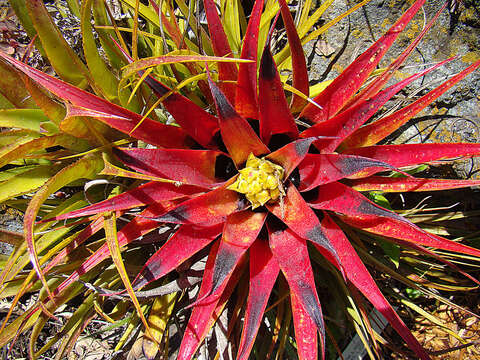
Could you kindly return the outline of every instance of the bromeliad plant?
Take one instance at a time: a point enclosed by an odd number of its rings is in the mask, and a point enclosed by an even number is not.
[[[127,191],[78,210],[60,209],[35,224],[39,206],[60,184],[50,180],[36,193],[25,215],[25,238],[32,265],[44,289],[38,303],[3,330],[0,340],[3,345],[32,325],[31,356],[37,357],[64,334],[68,339],[61,352],[69,349],[96,311],[111,321],[97,302],[107,295],[117,299],[126,291],[137,311],[135,320],[144,323],[143,351],[149,357],[155,357],[159,348],[168,353],[168,322],[175,308],[176,294],[160,292],[153,302],[147,286],[163,285],[176,270],[184,280],[197,266],[203,254],[208,254],[196,300],[188,306],[193,308],[176,358],[192,358],[223,310],[231,315],[226,337],[243,316],[242,329],[237,348],[237,359],[248,359],[260,329],[268,324],[263,318],[270,300],[275,306],[289,298],[298,354],[301,359],[315,359],[320,345],[322,359],[326,351],[326,328],[318,292],[322,279],[336,277],[340,288],[348,287],[363,314],[361,293],[382,314],[420,359],[430,358],[382,294],[359,255],[366,259],[362,234],[424,254],[460,271],[456,266],[431,249],[439,249],[479,258],[480,251],[421,229],[406,218],[369,200],[364,194],[371,191],[398,192],[444,190],[478,185],[477,181],[415,178],[401,169],[441,159],[480,154],[480,145],[468,143],[376,145],[459,81],[480,66],[479,61],[395,113],[372,122],[376,112],[403,88],[452,59],[442,62],[386,88],[382,89],[421,39],[434,20],[389,67],[365,84],[390,46],[425,2],[417,0],[384,35],[312,100],[309,96],[307,69],[301,42],[285,0],[278,1],[288,40],[292,66],[292,87],[282,83],[276,63],[285,60],[285,54],[272,55],[269,37],[257,62],[258,41],[264,1],[256,0],[245,33],[239,65],[228,61],[204,67],[210,93],[205,95],[215,109],[215,115],[157,81],[147,68],[166,62],[165,57],[134,61],[123,49],[124,56],[131,64],[124,69],[127,75],[138,73],[163,103],[177,124],[168,125],[139,115],[1,54],[5,61],[65,102],[68,117],[91,117],[138,140],[138,146],[105,148],[102,161],[97,152],[80,158],[75,167],[62,170],[67,178],[82,169],[87,175],[104,165],[102,174],[137,179]],[[76,321],[67,323],[62,332],[37,352],[34,346],[39,330],[57,306],[83,291],[85,282],[90,287]],[[80,218],[85,227],[49,249],[46,265],[36,246],[36,231],[55,227],[55,221]],[[231,40],[224,30],[213,0],[203,1],[214,56],[229,58]],[[132,245],[144,246],[153,241],[159,248],[147,261],[131,283],[129,276]],[[71,275],[65,280],[54,277],[66,256],[74,259],[74,249],[94,251],[87,260],[74,263]],[[110,257],[122,280],[108,282]],[[168,227],[174,233],[167,239],[153,230]],[[88,241],[104,228],[105,242]],[[116,223],[140,207],[119,230]],[[22,292],[30,290],[30,281],[23,283]],[[288,100],[283,87],[294,91]],[[270,327],[282,319],[269,318]],[[106,269],[105,273],[91,272],[94,268]],[[317,272],[320,263],[325,273]]]

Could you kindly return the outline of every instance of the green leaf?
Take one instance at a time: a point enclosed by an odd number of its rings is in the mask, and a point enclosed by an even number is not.
[[[56,72],[61,78],[74,85],[83,88],[87,87],[88,83],[88,70],[66,41],[48,13],[42,0],[26,0],[25,6],[26,6],[31,19],[49,60]]]
[[[40,124],[45,121],[49,120],[43,113],[40,109],[8,109],[6,110],[0,110],[0,127],[4,127],[24,129],[31,130],[36,132],[40,132]]]
[[[30,202],[24,217],[24,232],[25,240],[28,246],[31,260],[34,268],[51,298],[53,298],[41,269],[35,244],[34,235],[34,224],[40,208],[44,201],[54,192],[75,180],[82,178],[91,178],[100,172],[103,167],[103,161],[98,156],[85,156],[85,157],[59,171],[54,177],[50,178],[47,182],[34,196]]]
[[[59,167],[51,166],[27,166],[25,171],[15,175],[11,178],[0,183],[0,203],[1,203],[8,199],[27,193],[34,191],[40,187],[59,170]],[[4,176],[2,173],[0,176]]]

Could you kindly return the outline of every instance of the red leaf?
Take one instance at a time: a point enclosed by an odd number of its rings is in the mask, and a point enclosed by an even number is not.
[[[143,217],[136,217],[128,223],[120,230],[117,233],[117,237],[119,246],[122,247],[158,227],[158,223],[144,217],[148,216],[153,216],[166,212],[165,208],[157,204],[156,204],[144,210],[141,214]],[[56,295],[68,288],[71,284],[79,279],[81,275],[88,273],[92,269],[110,256],[108,245],[105,242],[101,247],[96,250],[93,254],[84,261],[80,267],[76,270],[54,290],[53,294]]]
[[[411,104],[399,110],[392,114],[370,124],[368,124],[358,129],[350,136],[343,141],[341,145],[342,148],[352,148],[372,145],[383,139],[404,124],[410,119],[430,104],[454,85],[480,66],[480,60],[479,60],[455,76],[449,79],[436,88],[432,90]]]
[[[272,135],[281,134],[287,134],[291,139],[298,138],[298,131],[293,116],[290,111],[285,95],[280,77],[272,55],[270,49],[269,40],[264,49],[260,64],[259,83],[259,99],[260,121],[260,135],[263,142],[268,145]]]
[[[162,103],[175,120],[178,125],[187,133],[200,144],[205,147],[212,147],[213,138],[218,129],[218,123],[217,119],[193,102],[179,93],[173,92],[162,101]],[[145,78],[145,81],[158,97],[161,98],[171,89],[162,84],[150,75]]]
[[[225,189],[226,185],[217,189],[189,200],[185,201],[167,213],[153,219],[160,222],[183,224],[201,224],[205,226],[211,224],[217,223],[224,219],[233,212],[239,211],[245,209],[245,203],[241,200],[236,192]]]
[[[267,159],[272,161],[279,165],[284,169],[285,173],[284,178],[286,179],[291,173],[302,161],[306,157],[310,146],[317,138],[309,138],[305,139],[300,139],[290,143],[275,151],[267,156],[266,157]]]
[[[210,188],[219,184],[222,180],[215,178],[215,166],[218,155],[219,156],[224,154],[218,151],[202,150],[174,149],[143,149],[139,148],[131,149],[123,148],[114,150],[114,154],[127,166],[137,171],[147,175],[175,180],[185,184],[201,186]]]
[[[295,336],[296,340],[298,356],[299,360],[304,360],[309,359],[314,360],[318,360],[318,344],[317,329],[315,323],[301,305],[297,295],[291,291],[290,295],[292,312],[294,323]]]
[[[388,164],[380,161],[358,156],[352,156],[340,154],[308,154],[298,168],[300,173],[301,180],[299,190],[302,191],[308,191],[318,186],[339,180],[362,172],[367,169],[373,172],[388,170],[394,170],[395,168]]]
[[[240,276],[245,268],[245,262],[236,269],[229,280],[224,292],[221,297],[207,304],[198,305],[194,307],[187,326],[185,330],[179,352],[177,356],[177,360],[191,360],[193,356],[210,329],[221,313],[225,304],[230,297]],[[207,290],[211,288],[212,278],[213,274],[212,269],[218,252],[219,242],[216,242],[212,247],[205,268],[202,284],[200,288],[198,296],[203,297]]]
[[[78,210],[73,211],[48,219],[40,221],[45,222],[55,220],[62,220],[76,217],[87,216],[104,212],[123,210],[156,203],[167,200],[172,200],[195,194],[203,190],[196,187],[187,185],[178,186],[171,183],[156,182],[152,181],[140,186],[120,194],[112,198],[107,199]]]
[[[416,165],[430,162],[444,158],[451,158],[465,156],[472,156],[480,154],[480,144],[470,143],[428,143],[426,144],[411,144],[389,145],[378,145],[353,149],[343,152],[346,154],[362,156],[374,159],[388,163],[393,166],[400,167]]]
[[[326,122],[322,122],[315,125],[302,132],[301,137],[309,137],[321,135],[326,136],[334,136],[334,139],[329,139],[319,140],[316,146],[323,152],[333,152],[344,139],[351,134],[373,116],[379,108],[385,104],[389,99],[410,83],[422,76],[441,66],[452,59],[448,59],[425,70],[409,77],[393,85],[379,93],[372,98],[362,102],[344,111],[330,119]]]
[[[217,224],[210,227],[200,227],[193,225],[184,225],[153,255],[149,259],[143,268],[132,283],[133,287],[138,290],[153,281],[159,279],[175,269],[186,260],[205,247],[213,241],[222,231],[222,224]]]
[[[235,103],[235,108],[239,115],[246,118],[258,119],[257,92],[257,62],[258,40],[260,21],[264,0],[256,0],[251,13],[243,43],[241,58],[254,61],[250,63],[240,63],[237,83]]]
[[[205,0],[203,1],[208,24],[211,42],[215,56],[224,57],[233,55],[220,18],[217,12],[216,6],[213,0]],[[238,72],[235,64],[231,63],[224,63],[220,62],[217,64],[219,72],[220,87],[230,102],[233,102],[235,98],[235,90],[236,84],[232,83],[222,82],[223,81],[236,81],[237,79]]]
[[[104,219],[101,215],[91,222],[76,236],[74,240],[70,243],[66,247],[56,254],[54,258],[46,265],[44,269],[44,273],[47,274],[49,270],[61,262],[64,261],[71,252],[77,248],[92,236],[102,229],[104,224]]]
[[[257,156],[263,155],[269,152],[268,148],[263,144],[254,131],[245,119],[238,115],[228,100],[218,87],[209,79],[209,83],[215,103],[219,118],[221,135],[224,143],[230,155],[237,166],[238,167],[245,163],[250,152]]]
[[[316,104],[320,105],[322,109],[312,104],[308,104],[300,115],[310,121],[316,123],[325,121],[335,115],[343,106],[356,92],[360,88],[398,36],[405,28],[408,23],[423,5],[426,0],[417,0],[388,31],[387,33],[378,40],[368,49],[364,52],[344,71],[320,94],[314,100]]]
[[[215,117],[207,112],[187,98],[178,93],[174,92],[167,97],[163,99],[162,103],[175,120],[181,127],[187,133],[200,144],[206,147],[212,147],[212,140],[218,129],[218,123]],[[153,91],[159,98],[163,98],[171,89],[160,82],[151,75],[147,75],[144,81]],[[171,25],[165,15],[161,11],[162,20],[168,31],[176,41],[177,47],[182,47],[183,37],[178,28]],[[127,52],[115,41],[114,42],[130,64],[134,61]],[[185,64],[191,72],[193,69],[191,64]],[[137,71],[140,76],[144,75],[144,71]],[[204,90],[199,81],[199,87]]]
[[[249,210],[230,214],[226,220],[219,249],[215,261],[213,271],[212,286],[210,290],[206,291],[205,297],[209,297],[205,301],[215,298],[223,292],[226,281],[231,275],[234,269],[251,244],[255,241],[264,223],[267,213],[254,213]],[[203,303],[205,298],[198,298],[197,303]]]
[[[400,222],[392,219],[384,218],[363,218],[343,215],[342,220],[347,223],[364,231],[395,239],[396,238],[410,242],[414,244],[433,247],[434,248],[480,257],[480,250],[428,233],[415,226],[411,226],[404,222]]]
[[[69,110],[70,116],[93,116],[103,122],[127,134],[133,130],[136,124],[142,120],[142,116],[105,100],[37,70],[12,58],[5,56],[0,51],[0,56],[12,65],[61,99],[70,102]],[[147,118],[142,123],[135,131],[135,136],[140,139],[152,144],[160,146],[179,147],[186,147],[188,144],[187,135],[183,130],[177,127],[162,124]]]
[[[341,219],[349,224],[362,230],[392,238],[397,238],[418,244],[475,256],[480,256],[480,250],[475,249],[441,237],[428,233],[406,219],[393,212],[378,206],[356,191],[338,182],[325,185],[321,187],[316,199],[308,204],[314,208],[338,212],[342,214]]]
[[[435,191],[462,188],[480,185],[480,180],[431,179],[421,178],[396,178],[376,176],[372,176],[364,179],[350,180],[348,185],[357,191],[372,191],[395,192]]]
[[[280,8],[282,17],[286,31],[291,54],[292,64],[293,87],[303,93],[304,95],[309,96],[309,82],[306,61],[302,45],[288,6],[285,0],[279,0]],[[295,113],[299,112],[305,104],[305,100],[298,96],[293,94],[291,105],[292,112]]]
[[[416,47],[435,22],[446,7],[449,4],[446,2],[419,34],[400,55],[400,56],[391,63],[386,70],[363,89],[343,107],[345,108],[353,106],[361,101],[362,101],[374,96],[388,81],[400,67],[406,59]]]
[[[313,321],[320,333],[322,352],[322,358],[324,358],[325,348],[325,329],[321,307],[315,286],[314,277],[305,240],[299,237],[289,229],[275,229],[268,223],[270,247],[275,260],[277,261],[289,285],[291,291],[296,297],[300,305]]]
[[[250,248],[250,284],[244,323],[240,343],[238,350],[237,360],[247,360],[253,346],[271,292],[279,272],[279,267],[277,263],[273,258],[269,246],[265,239],[257,239]]]
[[[431,359],[388,302],[383,295],[354,249],[342,231],[331,219],[326,213],[321,223],[325,233],[335,248],[345,268],[349,270],[346,274],[347,279],[358,289],[391,324],[396,331],[401,335],[411,349],[422,359]]]

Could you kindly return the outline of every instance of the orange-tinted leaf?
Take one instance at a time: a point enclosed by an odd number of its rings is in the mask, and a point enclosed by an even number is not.
[[[322,107],[321,109],[312,104],[308,104],[302,112],[300,116],[314,123],[322,122],[333,117],[364,83],[370,74],[376,67],[379,62],[386,52],[413,17],[423,5],[426,0],[417,0],[388,31],[386,34],[379,39],[368,49],[364,52],[346,69],[320,94],[313,101]]]
[[[264,155],[269,152],[268,148],[263,144],[247,121],[238,114],[225,96],[217,86],[209,78],[209,83],[216,107],[219,120],[222,139],[229,153],[237,167],[246,162],[249,154],[252,153],[256,156]]]
[[[344,111],[330,119],[326,122],[322,122],[315,125],[302,132],[301,137],[308,137],[321,135],[326,136],[334,136],[335,138],[331,139],[319,140],[316,146],[323,152],[333,152],[342,141],[362,125],[375,114],[378,109],[382,106],[393,96],[410,83],[422,76],[430,72],[454,58],[451,58],[435,65],[423,71],[413,75],[393,85],[379,93],[372,98],[364,101]]]
[[[273,205],[267,204],[267,208],[301,238],[306,239],[322,247],[335,259],[337,259],[338,266],[341,267],[340,261],[334,249],[325,236],[322,230],[320,222],[317,216],[301,196],[300,194],[293,185],[289,185],[283,202],[279,202]]]
[[[284,178],[287,178],[291,173],[304,159],[307,155],[310,145],[318,138],[308,138],[306,139],[300,139],[290,143],[277,150],[266,156],[267,159],[272,161],[277,164],[282,166],[285,172]]]
[[[207,225],[217,223],[232,213],[238,211],[243,210],[246,206],[244,202],[239,197],[237,193],[222,186],[217,189],[189,200],[185,201],[167,213],[159,217],[153,218],[155,220],[161,222],[181,224],[198,224]]]
[[[217,8],[213,0],[205,0],[203,1],[212,45],[215,56],[222,57],[231,57],[232,53],[231,49],[220,18],[217,12]],[[234,63],[227,63],[219,62],[218,64],[220,87],[230,102],[233,102],[235,98],[235,89],[236,85],[233,83],[222,82],[225,81],[236,81],[238,72]]]
[[[262,140],[265,144],[269,143],[272,136],[279,134],[284,134],[288,136],[292,139],[298,137],[298,131],[293,116],[290,111],[285,95],[280,77],[272,55],[270,49],[270,42],[268,41],[264,49],[260,64],[259,77],[259,95],[260,135]]]

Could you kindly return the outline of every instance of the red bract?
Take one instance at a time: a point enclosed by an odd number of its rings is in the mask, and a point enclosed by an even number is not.
[[[159,147],[154,149],[119,148],[113,152],[124,165],[145,175],[173,180],[176,184],[153,181],[105,201],[50,219],[58,220],[147,206],[141,214],[118,232],[118,245],[123,246],[164,223],[180,224],[175,233],[147,262],[132,284],[136,291],[168,274],[203,249],[211,245],[201,287],[177,359],[191,359],[230,296],[248,262],[250,285],[237,359],[248,359],[274,284],[281,272],[289,285],[295,332],[300,359],[317,359],[317,331],[320,335],[321,358],[325,357],[325,325],[307,246],[309,242],[336,268],[347,284],[361,292],[389,322],[420,359],[430,358],[384,297],[340,226],[348,226],[387,238],[395,238],[421,251],[421,245],[477,256],[480,251],[427,232],[396,213],[381,207],[367,199],[361,192],[376,190],[392,192],[441,190],[477,185],[471,181],[421,179],[412,177],[394,178],[374,174],[446,158],[480,155],[480,144],[373,145],[407,121],[457,82],[480,66],[479,61],[404,109],[363,127],[384,104],[406,86],[442,64],[436,65],[380,91],[393,73],[391,69],[368,86],[368,96],[359,90],[394,41],[425,1],[417,0],[389,31],[358,58],[311,103],[306,106],[299,96],[288,102],[268,43],[265,47],[259,64],[258,95],[255,63],[241,63],[238,70],[232,62],[218,66],[220,86],[208,80],[216,111],[216,118],[182,96],[167,97],[164,102],[181,128],[159,124],[147,118],[132,134]],[[3,56],[8,61],[50,91],[69,102],[70,109],[76,114],[92,116],[128,134],[140,120],[139,116]],[[307,92],[305,82],[306,66],[286,3],[280,0],[282,13],[292,51],[294,85]],[[213,2],[204,0],[215,56],[229,56],[230,50]],[[242,57],[256,61],[259,22],[264,1],[256,0],[243,45]],[[51,295],[55,296],[84,273],[109,256],[106,245],[98,250]],[[149,76],[146,83],[161,96],[169,89]],[[311,127],[304,129],[298,128],[295,116],[297,112]],[[188,111],[173,110],[184,105]]]

